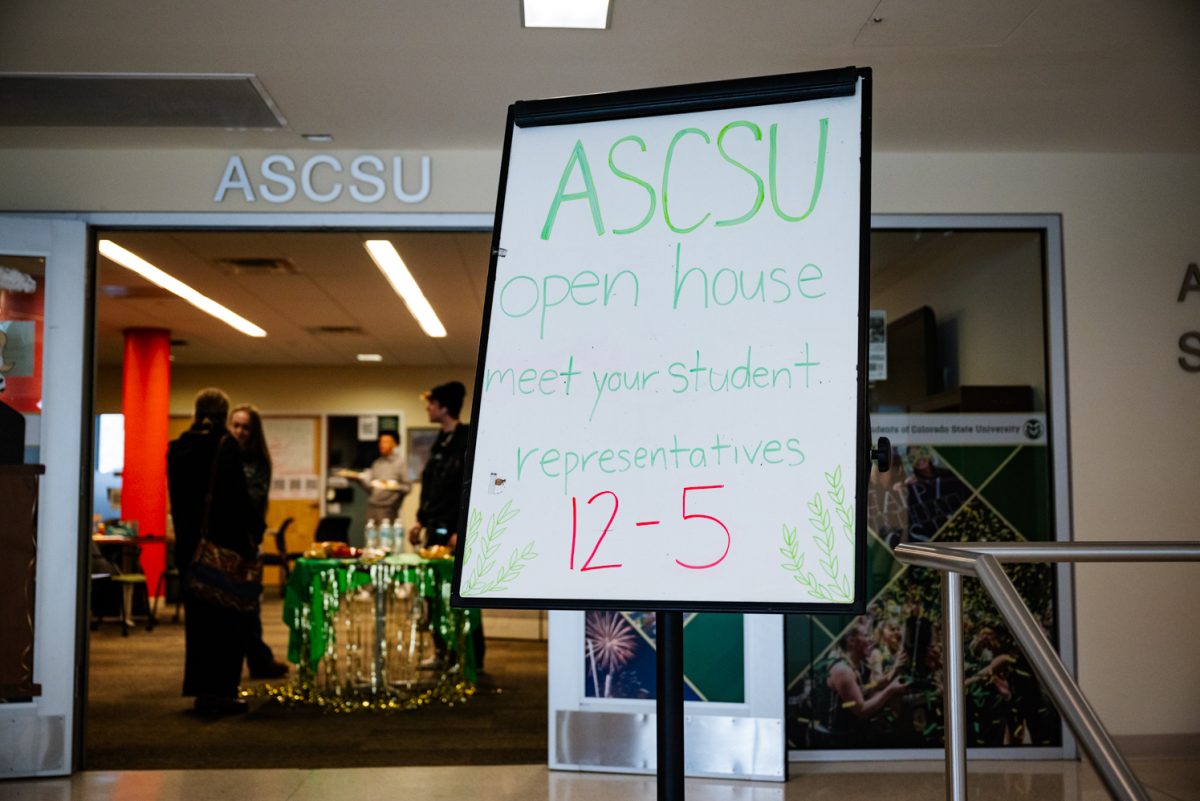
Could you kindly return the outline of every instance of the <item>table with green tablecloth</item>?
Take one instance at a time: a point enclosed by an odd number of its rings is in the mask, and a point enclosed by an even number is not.
[[[311,688],[318,681],[322,688],[340,693],[351,683],[368,692],[389,691],[412,674],[421,657],[434,657],[434,641],[444,653],[437,679],[453,674],[473,684],[477,676],[471,630],[480,624],[479,610],[456,609],[449,604],[454,563],[450,560],[424,560],[409,553],[370,562],[347,559],[299,559],[292,570],[286,590],[283,617],[289,629],[288,659],[299,666],[298,682]]]

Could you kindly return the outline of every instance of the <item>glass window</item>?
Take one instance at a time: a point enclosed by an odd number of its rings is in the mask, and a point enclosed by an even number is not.
[[[873,469],[867,498],[868,558],[868,609],[864,616],[790,616],[787,625],[787,713],[790,750],[939,748],[943,745],[940,580],[936,572],[899,564],[891,550],[900,542],[1055,540],[1048,409],[1045,230],[927,229],[873,230],[871,244],[871,309],[869,407],[874,437],[887,436],[893,444],[892,466],[885,474]],[[980,586],[968,580],[964,597],[970,747],[1061,746],[1060,718]],[[1008,571],[1029,606],[1055,639],[1058,616],[1055,569],[1048,565],[1015,565]]]

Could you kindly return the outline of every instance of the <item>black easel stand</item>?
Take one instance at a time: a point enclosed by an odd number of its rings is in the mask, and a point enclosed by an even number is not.
[[[657,779],[658,801],[684,801],[684,708],[683,685],[683,613],[676,611],[661,611],[656,614],[656,676],[657,698]]]

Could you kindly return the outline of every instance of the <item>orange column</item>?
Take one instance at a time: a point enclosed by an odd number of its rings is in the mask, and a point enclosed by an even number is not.
[[[164,329],[133,328],[124,330],[125,340],[123,379],[123,410],[125,423],[124,464],[122,479],[121,519],[137,521],[139,536],[164,538],[166,533],[167,486],[166,477],[166,455],[168,440],[170,378],[170,332]],[[154,592],[166,560],[165,538],[157,541],[143,541],[141,561],[150,593]]]

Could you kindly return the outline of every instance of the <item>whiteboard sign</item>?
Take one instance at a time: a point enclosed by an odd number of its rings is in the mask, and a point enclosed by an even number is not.
[[[473,413],[472,446],[455,584],[455,603],[492,607],[795,610],[853,610],[863,597],[864,536],[858,505],[866,484],[859,370],[865,351],[865,242],[869,173],[867,71],[840,70],[841,91],[813,91],[816,76],[828,84],[829,73],[523,104],[511,108]]]

